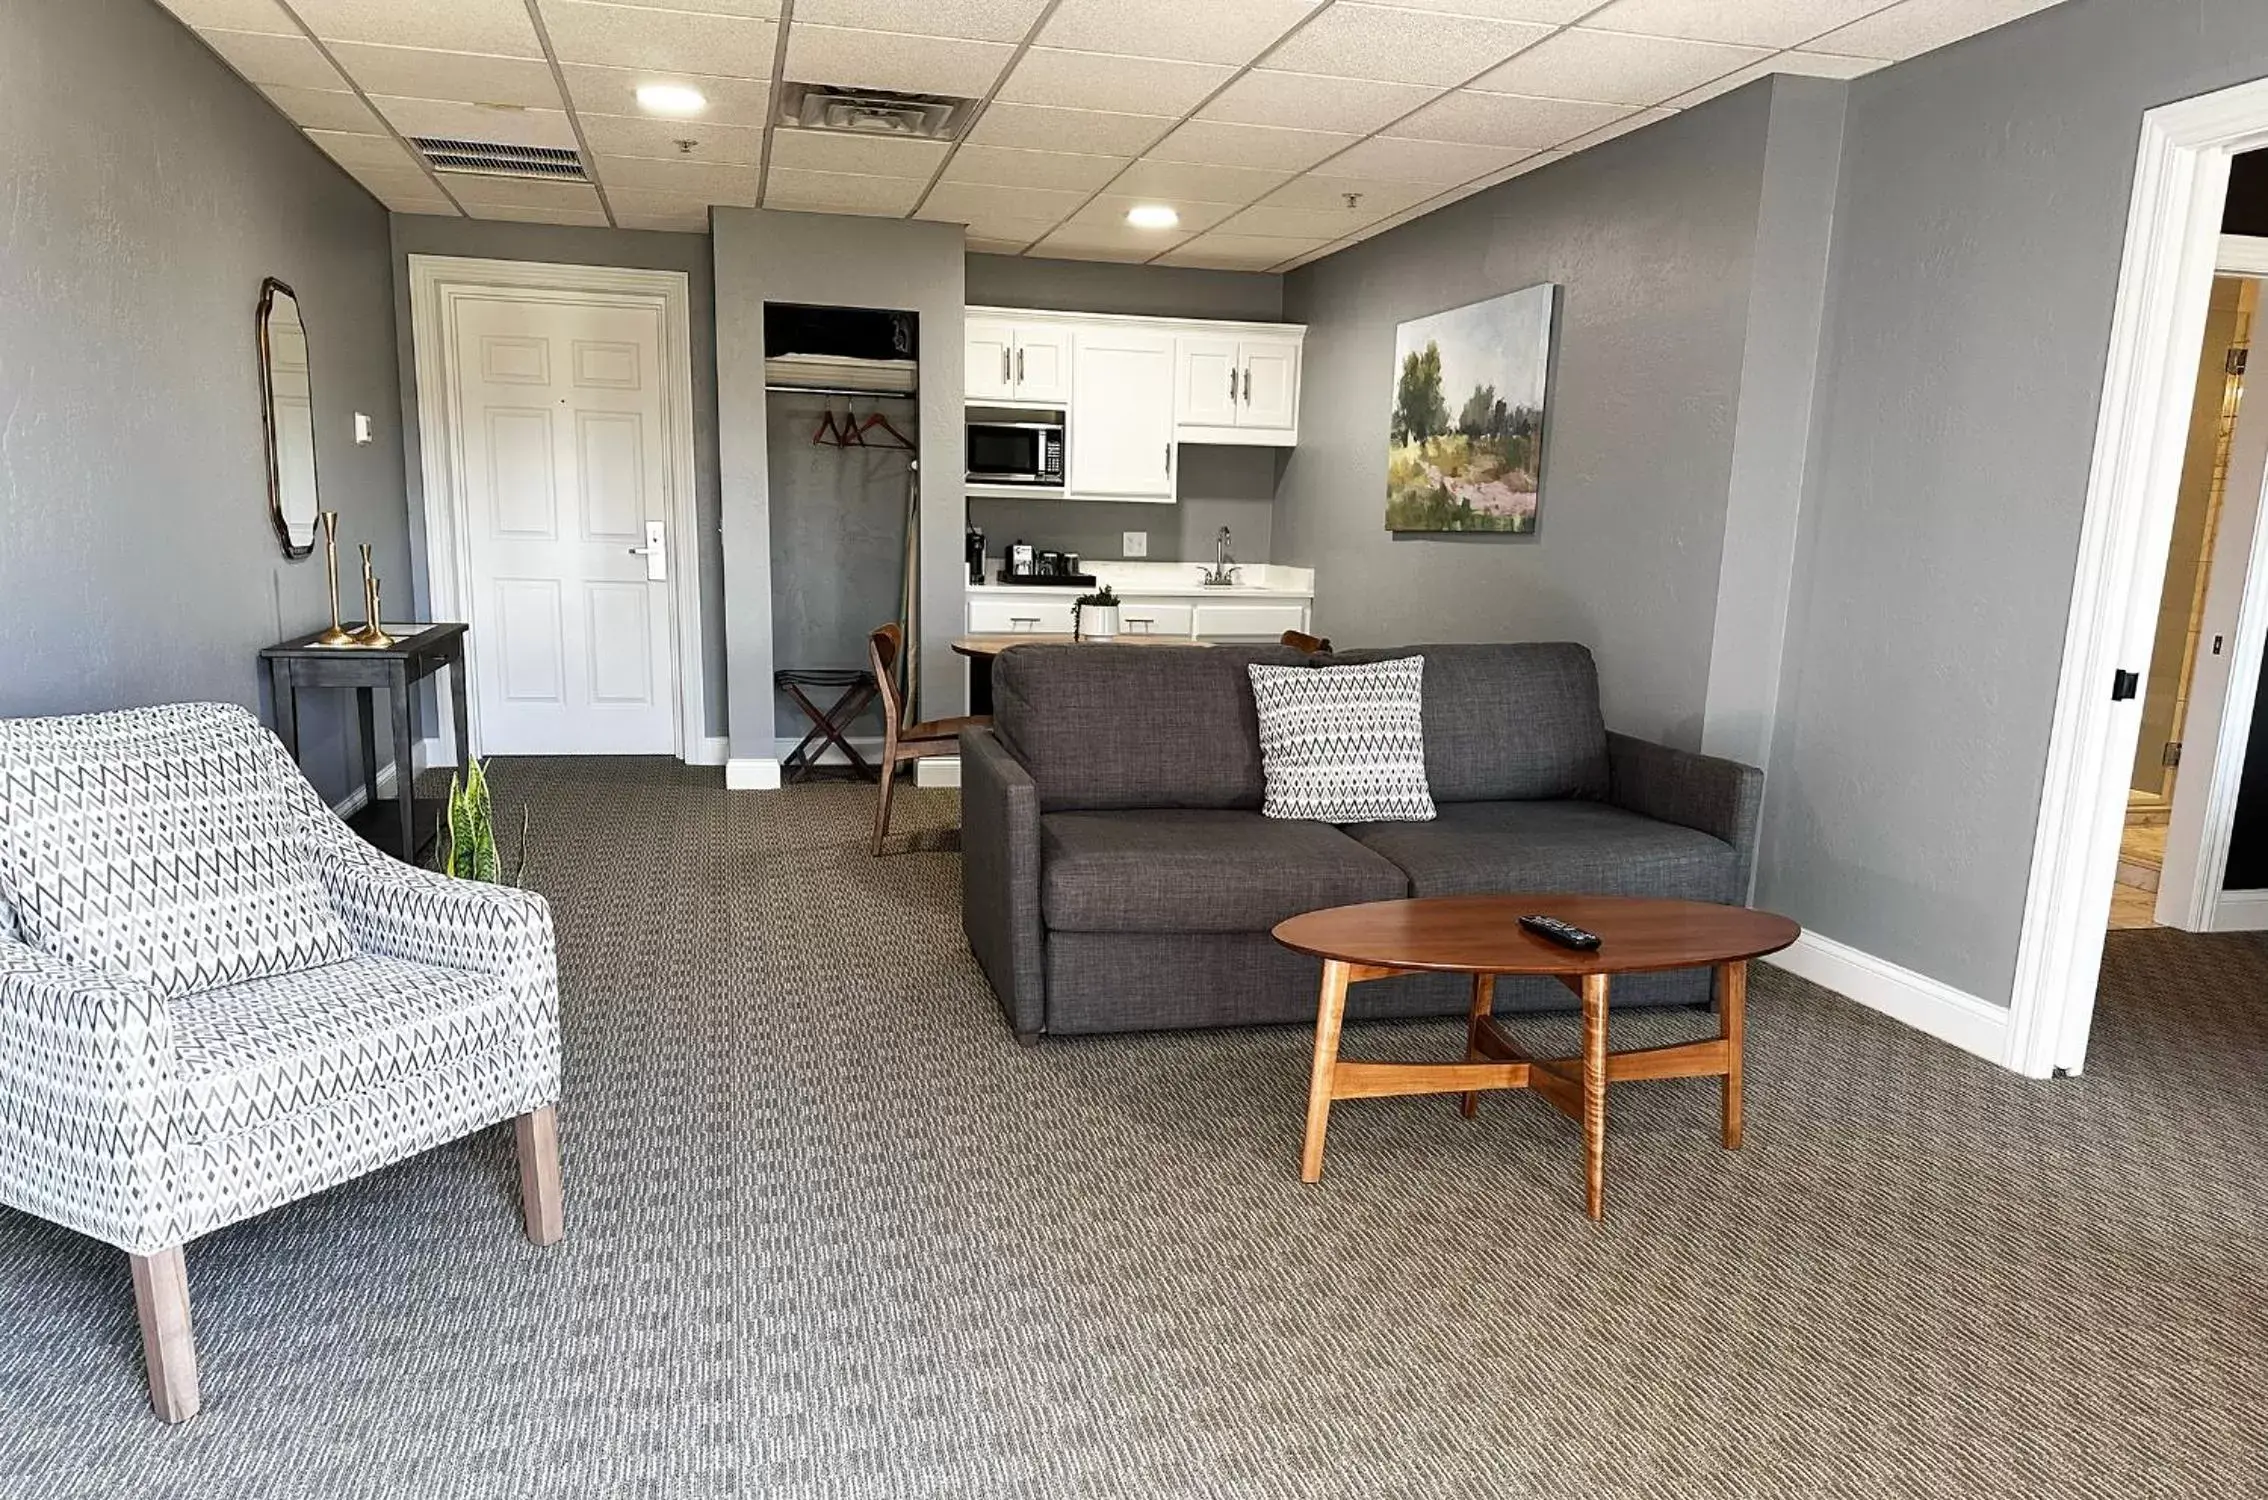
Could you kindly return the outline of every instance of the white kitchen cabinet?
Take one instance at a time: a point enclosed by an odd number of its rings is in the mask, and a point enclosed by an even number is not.
[[[1026,323],[987,317],[970,317],[965,324],[965,397],[971,401],[1011,401],[1062,405],[1068,400],[1071,330],[1066,324]]]
[[[968,601],[968,626],[970,634],[1069,634],[1072,628],[1072,605],[1083,590],[1063,589],[1055,592],[1059,597],[1032,598],[1023,596],[972,598]]]
[[[1235,425],[1244,429],[1291,431],[1296,429],[1298,389],[1302,344],[1299,340],[1275,337],[1246,337],[1239,344],[1240,402]]]
[[[1298,337],[1257,334],[1183,334],[1177,341],[1177,431],[1181,441],[1291,446],[1297,426],[1297,398],[1302,342]]]
[[[1177,339],[1178,425],[1234,427],[1238,420],[1241,371],[1239,341],[1234,337],[1186,335]]]
[[[1071,398],[1067,417],[1068,478],[1065,491],[1069,497],[1169,501],[1175,498],[1175,342],[1172,334],[1131,324],[1101,324],[1073,330]]]
[[[1304,602],[1265,602],[1201,603],[1194,608],[1191,635],[1201,639],[1230,640],[1277,640],[1286,630],[1307,632],[1311,606]]]

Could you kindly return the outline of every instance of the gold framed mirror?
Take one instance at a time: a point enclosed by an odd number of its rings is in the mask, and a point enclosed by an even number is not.
[[[308,338],[295,293],[288,285],[272,277],[262,283],[257,322],[269,502],[272,518],[287,560],[307,557],[314,549],[320,508]]]

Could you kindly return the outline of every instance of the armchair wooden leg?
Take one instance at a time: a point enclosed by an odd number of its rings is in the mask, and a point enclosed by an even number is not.
[[[879,775],[878,798],[872,851],[875,856],[882,855],[889,830],[894,787],[900,764],[896,752],[895,736],[893,732],[887,738],[883,755],[878,764]]]
[[[548,1105],[515,1119],[516,1141],[525,1229],[530,1241],[541,1246],[553,1245],[563,1237],[563,1205],[555,1105]]]
[[[159,1418],[168,1424],[187,1421],[200,1410],[201,1397],[182,1248],[174,1247],[149,1256],[131,1255],[129,1259],[144,1350],[151,1406]]]

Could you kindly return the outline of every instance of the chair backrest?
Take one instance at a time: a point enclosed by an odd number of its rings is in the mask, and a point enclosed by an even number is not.
[[[897,683],[897,665],[903,649],[903,629],[897,622],[888,622],[874,629],[869,636],[870,665],[875,677],[882,702],[885,724],[903,728],[903,700]]]
[[[1328,652],[1332,649],[1330,640],[1295,630],[1285,630],[1280,639],[1280,644],[1310,653]]]

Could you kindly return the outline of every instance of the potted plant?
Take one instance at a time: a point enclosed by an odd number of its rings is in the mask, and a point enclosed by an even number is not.
[[[1120,623],[1120,603],[1111,586],[1105,585],[1098,590],[1082,596],[1073,603],[1073,640],[1111,640],[1118,634]]]
[[[528,853],[528,810],[524,804],[519,854],[507,877],[496,844],[491,796],[482,764],[472,759],[462,780],[453,774],[434,853],[434,869],[455,878],[519,886],[524,875]]]

